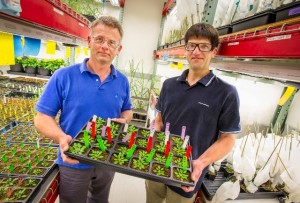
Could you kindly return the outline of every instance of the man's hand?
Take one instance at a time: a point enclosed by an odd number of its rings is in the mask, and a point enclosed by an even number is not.
[[[59,142],[59,144],[61,152],[61,156],[64,162],[70,164],[75,164],[79,163],[79,161],[75,159],[73,159],[64,154],[64,152],[68,151],[69,147],[69,143],[71,142],[72,138],[70,135],[66,135],[62,137],[60,137]]]
[[[191,179],[194,181],[195,185],[196,185],[202,173],[203,168],[201,167],[203,167],[200,160],[197,159],[193,161],[192,164],[193,171],[191,175]],[[189,192],[194,191],[195,187],[182,186],[181,188],[186,192]]]
[[[123,117],[121,118],[112,118],[111,120],[116,122],[123,123],[127,123],[127,119]]]

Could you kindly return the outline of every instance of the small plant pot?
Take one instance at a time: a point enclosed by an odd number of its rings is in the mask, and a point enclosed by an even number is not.
[[[51,75],[51,71],[41,67],[39,67],[38,70],[38,74],[41,75],[46,76],[50,76]]]
[[[170,177],[171,173],[170,175],[170,169],[168,169],[164,166],[166,165],[159,164],[157,163],[153,163],[151,173],[152,173],[158,176],[166,177]]]
[[[130,165],[130,168],[140,171],[147,172],[149,172],[150,164],[145,161],[144,159],[134,158],[133,158]]]
[[[23,68],[21,64],[16,64],[14,65],[10,65],[10,70],[14,72],[23,72]]]
[[[37,72],[37,68],[35,67],[34,67],[29,66],[25,67],[25,72],[29,74],[36,74]]]
[[[100,150],[97,148],[92,148],[88,154],[87,156],[92,159],[95,160],[106,161],[108,157],[109,153],[106,151],[104,152]]]

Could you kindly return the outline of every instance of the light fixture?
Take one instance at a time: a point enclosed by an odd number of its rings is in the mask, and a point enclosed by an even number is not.
[[[110,0],[110,2],[112,6],[116,6],[119,7],[120,5],[119,4],[119,0]]]

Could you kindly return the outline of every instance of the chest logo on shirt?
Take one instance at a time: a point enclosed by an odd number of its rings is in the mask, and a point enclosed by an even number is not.
[[[198,102],[198,104],[202,105],[208,108],[209,108],[209,105],[201,102]]]

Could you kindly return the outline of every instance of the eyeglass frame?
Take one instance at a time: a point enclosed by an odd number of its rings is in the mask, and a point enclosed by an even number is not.
[[[187,44],[185,46],[186,51],[191,51],[191,52],[195,51],[195,50],[198,46],[199,51],[204,52],[209,52],[213,50],[214,48],[212,44],[206,43],[197,43],[187,42]],[[205,51],[201,50],[200,45],[204,45],[204,44],[212,46],[211,47],[211,49],[207,51]],[[192,50],[187,49],[187,47],[189,43],[196,45],[194,46],[196,47]]]
[[[105,37],[99,36],[91,36],[91,38],[93,38],[95,44],[99,45],[103,45],[106,41],[108,46],[109,47],[115,49],[119,47],[120,45],[121,44],[116,42],[116,41],[108,39],[103,38]],[[95,38],[97,39],[102,38],[103,41],[101,42],[96,42]],[[112,42],[116,44],[112,46],[109,42]]]

